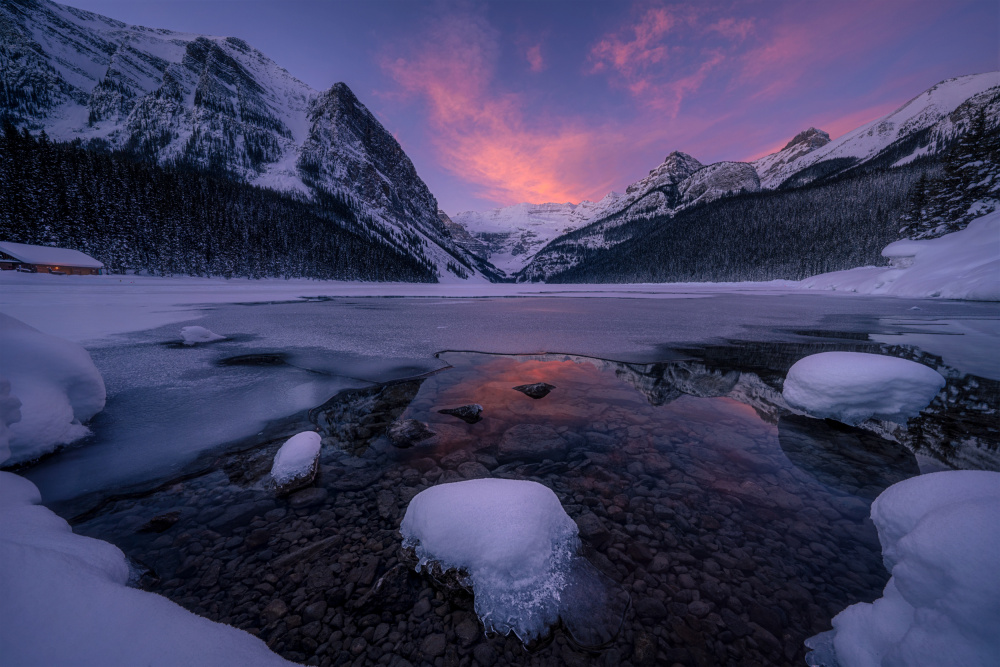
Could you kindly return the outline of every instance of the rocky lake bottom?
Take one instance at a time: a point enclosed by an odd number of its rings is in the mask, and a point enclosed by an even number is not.
[[[252,632],[289,661],[320,665],[803,665],[806,638],[829,629],[831,618],[851,603],[878,598],[888,578],[869,513],[870,501],[889,485],[920,473],[953,468],[1000,469],[996,412],[1000,402],[1000,382],[953,371],[915,348],[872,343],[865,337],[816,332],[805,343],[748,342],[667,350],[659,363],[629,363],[574,355],[505,355],[442,351],[442,370],[346,390],[308,412],[274,422],[258,436],[203,455],[182,472],[124,493],[92,495],[52,505],[79,533],[111,541],[134,561],[136,585],[169,598],[197,614]],[[580,530],[582,557],[609,593],[528,647],[511,636],[486,636],[469,592],[443,576],[416,572],[398,529],[409,500],[435,484],[486,477],[534,480],[552,489]],[[781,382],[789,366],[804,355],[834,349],[901,355],[938,368],[949,382],[929,408],[905,426],[875,421],[852,427],[797,414],[781,399]],[[280,495],[267,481],[274,453],[287,437],[301,430],[317,430],[322,438],[319,472],[311,486]],[[424,421],[432,435],[406,448],[396,447],[385,434],[397,418]],[[247,365],[279,369],[283,356],[271,350],[219,360],[219,368]],[[481,404],[482,420],[471,424],[441,410]],[[537,400],[512,387],[543,381],[555,387]]]

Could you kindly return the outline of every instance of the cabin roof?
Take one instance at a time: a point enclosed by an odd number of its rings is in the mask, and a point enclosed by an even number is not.
[[[59,266],[66,266],[86,268],[103,268],[103,263],[79,251],[70,249],[8,242],[0,242],[0,251],[26,264],[37,264]]]

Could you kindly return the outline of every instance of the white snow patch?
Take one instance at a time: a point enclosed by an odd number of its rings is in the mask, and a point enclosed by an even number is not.
[[[559,618],[560,595],[567,583],[568,567],[578,546],[578,526],[565,512],[555,494],[545,486],[531,481],[499,479],[479,479],[439,485],[422,491],[410,502],[400,528],[406,546],[414,546],[420,561],[418,568],[436,560],[446,569],[455,568],[468,571],[474,592],[476,611],[488,631],[506,634],[513,632],[524,641],[537,637]]]
[[[225,337],[215,333],[201,326],[186,326],[181,329],[181,334],[185,345],[191,346],[200,343],[212,342],[225,339]]]
[[[106,396],[105,385],[88,352],[79,345],[41,332],[0,312],[0,376],[10,383],[9,393],[19,398],[21,419],[9,426],[9,444],[12,463],[33,459],[89,434],[89,429],[83,424],[104,408]]]
[[[783,397],[789,405],[820,418],[831,418],[849,424],[855,424],[872,417],[904,423],[907,418],[915,416],[926,407],[945,383],[945,379],[936,371],[916,362],[889,356],[852,352],[826,352],[808,356],[795,363],[788,371],[783,388]]]
[[[284,443],[275,455],[270,475],[278,485],[283,485],[306,475],[311,471],[320,452],[321,437],[317,432],[307,431],[296,434]]]
[[[74,534],[64,520],[40,504],[39,490],[27,480],[13,473],[0,472],[0,601],[0,639],[4,664],[97,666],[120,665],[172,666],[177,665],[292,665],[270,651],[262,641],[242,631],[199,617],[158,595],[127,587],[129,568],[123,552],[107,542]]]
[[[809,665],[864,667],[903,665],[914,667],[940,667],[946,665],[985,667],[996,664],[1000,651],[1000,571],[995,560],[1000,552],[1000,473],[983,471],[945,471],[915,477],[891,486],[873,502],[871,516],[877,528],[885,562],[892,575],[882,597],[871,604],[859,603],[849,607],[832,619],[833,630],[807,640],[807,645],[817,650],[806,657]]]
[[[801,281],[802,288],[854,292],[854,293],[922,298],[935,298],[992,301],[1000,301],[1000,210],[974,220],[964,229],[938,238],[917,241],[905,239],[888,245],[881,253],[894,264],[889,268],[866,267],[818,275]]]

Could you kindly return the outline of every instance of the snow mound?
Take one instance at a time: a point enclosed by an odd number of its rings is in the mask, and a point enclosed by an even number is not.
[[[279,486],[284,486],[310,475],[313,470],[320,451],[321,438],[317,432],[307,431],[296,434],[284,443],[275,455],[270,475]]]
[[[419,560],[418,570],[435,560],[444,569],[459,569],[468,573],[475,597],[475,608],[487,631],[505,634],[513,632],[524,642],[543,635],[548,627],[559,620],[561,595],[567,585],[578,542],[578,526],[565,512],[555,494],[545,486],[531,481],[499,479],[477,479],[440,485],[422,491],[411,501],[401,524],[404,546],[414,547]]]
[[[122,551],[107,542],[74,534],[66,521],[41,505],[38,489],[29,481],[12,473],[0,472],[0,615],[0,644],[3,648],[3,663],[13,665],[74,665],[81,666],[130,665],[167,666],[178,665],[292,665],[271,652],[262,641],[242,631],[197,616],[161,596],[126,587],[130,571]]]
[[[88,352],[79,345],[41,332],[11,317],[0,314],[0,375],[11,384],[7,393],[20,400],[20,420],[9,425],[10,464],[33,459],[52,451],[61,445],[71,443],[91,433],[84,423],[104,408],[106,396],[105,385]]]
[[[881,253],[893,264],[890,268],[866,267],[818,275],[802,280],[800,285],[804,288],[907,297],[956,299],[986,301],[1000,301],[1000,210],[974,220],[963,230],[932,239],[915,241],[906,239],[889,244]]]
[[[826,352],[808,356],[795,363],[788,371],[783,388],[783,397],[789,405],[820,418],[830,418],[852,425],[873,417],[903,423],[926,407],[945,384],[945,379],[936,371],[913,361],[880,355],[851,352]]]
[[[854,604],[833,618],[833,630],[809,639],[806,644],[815,651],[807,656],[807,663],[814,666],[867,667],[905,665],[912,667],[940,667],[944,666],[983,667],[996,664],[1000,649],[1000,572],[995,563],[1000,546],[1000,473],[981,471],[946,471],[915,477],[891,486],[873,502],[871,516],[877,528],[885,562],[892,575],[882,597],[874,602]]]
[[[201,326],[189,326],[181,328],[181,334],[185,345],[194,345],[201,343],[212,342],[225,339],[225,337],[217,334]]]

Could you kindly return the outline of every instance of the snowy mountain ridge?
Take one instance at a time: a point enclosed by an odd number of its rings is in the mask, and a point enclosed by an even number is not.
[[[779,151],[751,162],[721,162],[704,167],[691,156],[675,151],[645,178],[627,187],[625,196],[617,197],[605,207],[594,211],[594,217],[567,235],[553,239],[524,262],[518,279],[541,280],[577,264],[580,249],[609,247],[630,239],[629,235],[611,231],[635,220],[674,215],[691,206],[711,201],[731,193],[800,186],[867,164],[889,167],[905,164],[921,156],[940,153],[969,129],[974,115],[984,106],[993,126],[1000,122],[1000,71],[945,79],[891,113],[831,141],[827,132],[813,128],[800,132]]]
[[[313,199],[333,195],[349,201],[367,226],[362,230],[435,267],[440,278],[460,279],[462,273],[480,280],[488,266],[453,243],[436,213],[436,201],[399,145],[345,84],[339,83],[322,93],[307,86],[240,38],[211,37],[136,26],[45,0],[8,0],[0,8],[0,117],[61,142],[78,139],[90,146],[124,150],[161,164],[182,163],[231,175],[240,180]]]

